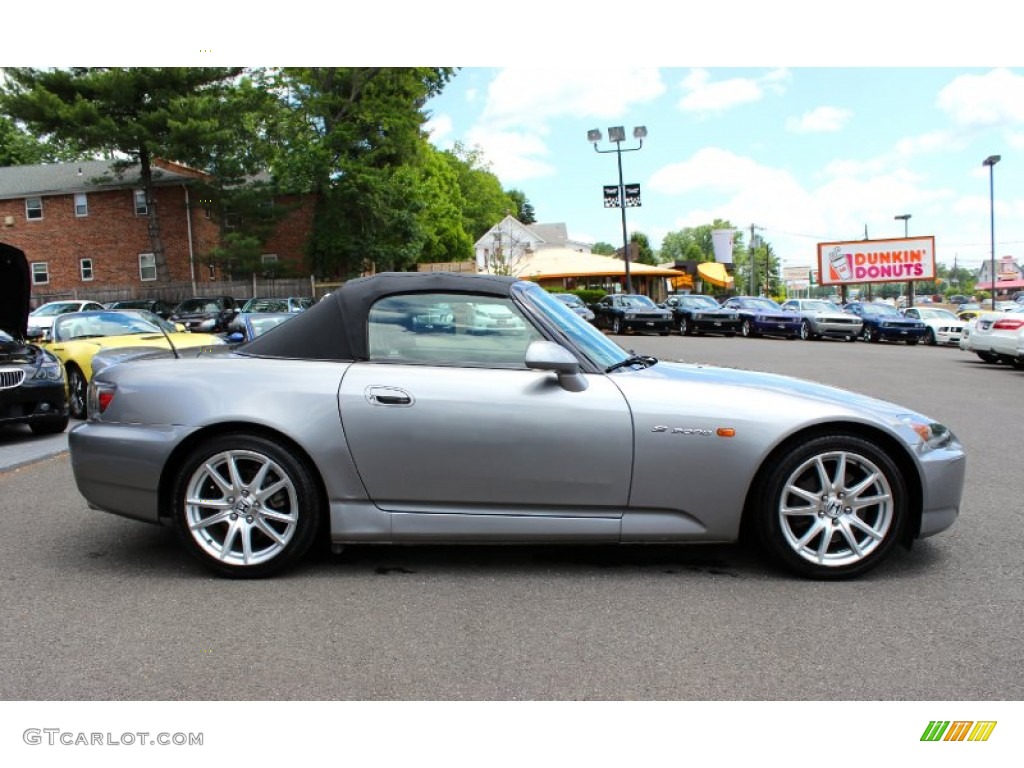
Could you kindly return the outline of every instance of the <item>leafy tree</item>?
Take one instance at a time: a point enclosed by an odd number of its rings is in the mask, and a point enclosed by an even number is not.
[[[334,68],[309,67],[277,69],[268,79],[268,85],[282,99],[282,117],[272,135],[277,150],[272,166],[285,189],[314,193],[316,200],[313,231],[309,246],[310,265],[319,273],[346,277],[361,272],[370,264],[379,268],[400,269],[419,260],[428,239],[423,217],[425,209],[423,164],[427,162],[424,105],[430,97],[440,92],[454,71],[446,68]]]
[[[23,165],[31,165],[63,161],[86,159],[89,155],[66,147],[61,147],[49,140],[37,138],[23,129],[13,120],[0,114],[0,167]]]
[[[602,241],[600,241],[592,245],[591,250],[593,254],[609,256],[614,256],[617,250],[613,245]]]
[[[513,214],[520,223],[528,225],[536,223],[536,218],[533,206],[528,200],[524,192],[517,189],[512,189],[507,192],[507,196],[512,200],[515,206],[515,213]]]
[[[629,237],[632,251],[632,244],[636,244],[637,250],[636,262],[651,265],[657,265],[657,259],[646,234],[635,230]]]
[[[84,153],[109,154],[124,157],[116,165],[120,171],[138,164],[141,184],[146,194],[150,245],[155,257],[158,280],[167,281],[169,276],[154,189],[153,158],[169,157],[185,143],[181,121],[198,101],[227,87],[228,81],[242,73],[239,68],[139,68],[78,67],[65,69],[7,68],[8,86],[0,101],[3,111],[26,126],[34,135],[51,137],[56,143]],[[188,130],[191,143],[204,135],[198,124],[189,124]]]
[[[463,227],[474,243],[498,222],[508,215],[516,216],[519,212],[518,203],[504,191],[498,178],[491,170],[479,147],[469,148],[457,141],[452,150],[445,152],[445,157],[455,172],[464,203],[462,210],[463,218]]]
[[[442,153],[432,148],[428,148],[428,155],[423,167],[421,185],[425,203],[420,216],[420,223],[424,238],[424,244],[418,260],[422,262],[446,262],[470,260],[474,257],[473,248],[474,242],[464,228],[463,210],[465,203],[458,181],[458,174]]]

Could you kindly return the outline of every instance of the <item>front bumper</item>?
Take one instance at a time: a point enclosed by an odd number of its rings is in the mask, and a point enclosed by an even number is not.
[[[750,324],[755,332],[762,335],[775,335],[794,336],[799,334],[801,324],[799,320],[795,321],[789,320],[765,320],[753,319]]]
[[[966,470],[966,456],[958,443],[944,448],[931,451],[920,457],[922,472],[922,509],[920,526],[916,538],[926,538],[950,528],[958,517],[962,496]]]
[[[65,381],[34,380],[30,379],[13,388],[0,390],[0,424],[31,423],[38,420],[46,420],[67,417],[68,411]]]

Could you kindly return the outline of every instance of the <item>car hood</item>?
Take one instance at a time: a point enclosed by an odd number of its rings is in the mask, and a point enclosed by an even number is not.
[[[34,366],[39,363],[42,352],[37,346],[15,341],[10,342],[0,340],[0,365],[30,365]]]
[[[0,328],[16,338],[24,338],[27,332],[27,322],[31,289],[29,269],[24,252],[11,246],[0,243]]]
[[[928,423],[934,420],[903,406],[833,386],[782,375],[696,364],[660,362],[646,369],[623,372],[614,379],[633,405],[635,399],[683,404],[687,407],[755,423],[769,421],[789,426],[841,419],[863,423],[873,423],[893,433],[899,433],[910,445],[921,442],[904,428],[906,416]],[[680,385],[686,385],[681,398]]]

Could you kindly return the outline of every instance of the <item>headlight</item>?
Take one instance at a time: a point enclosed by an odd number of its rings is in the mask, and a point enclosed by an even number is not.
[[[635,319],[635,313],[626,313],[625,315],[625,319],[630,320]]]
[[[920,438],[921,442],[917,449],[923,452],[944,447],[952,442],[954,438],[953,434],[949,428],[942,424],[925,420],[918,416],[909,414],[898,417],[900,424],[910,429]]]
[[[48,352],[44,352],[41,358],[41,363],[34,373],[32,378],[39,380],[54,381],[62,381],[64,377],[63,369],[59,360],[54,356]]]

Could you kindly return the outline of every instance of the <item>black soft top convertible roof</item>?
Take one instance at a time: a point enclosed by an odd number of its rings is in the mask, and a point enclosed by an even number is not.
[[[351,280],[314,306],[252,341],[238,348],[239,353],[261,356],[319,360],[368,360],[367,335],[367,320],[370,308],[381,298],[395,294],[422,293],[474,294],[508,298],[517,278],[501,276],[439,272],[402,272],[398,273],[383,273],[370,277]]]

